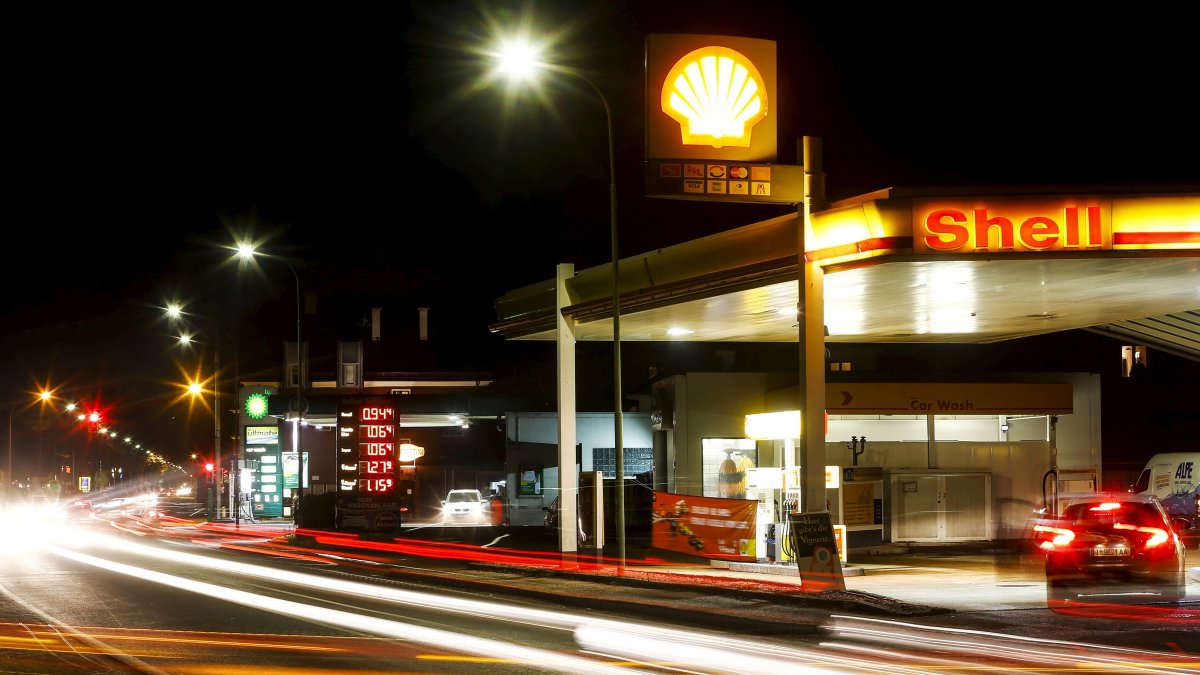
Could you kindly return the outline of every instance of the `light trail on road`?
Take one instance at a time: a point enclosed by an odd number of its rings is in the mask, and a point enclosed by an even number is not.
[[[626,667],[611,666],[600,662],[551,651],[525,647],[506,642],[488,639],[334,609],[325,608],[180,577],[104,559],[57,546],[48,546],[45,550],[58,556],[91,566],[261,610],[349,630],[379,635],[406,642],[414,642],[474,655],[544,668],[554,672],[584,675],[619,675],[642,672]]]
[[[240,591],[113,562],[55,547],[49,550],[74,560],[253,607],[316,622],[406,641],[414,641],[489,658],[502,658],[539,667],[551,664],[556,672],[641,672],[631,667],[638,663],[657,673],[663,668],[698,673],[808,672],[813,673],[927,673],[932,667],[942,672],[962,672],[995,669],[979,662],[981,654],[1003,669],[1025,669],[1037,665],[1053,672],[1074,672],[1083,662],[1135,672],[1172,673],[1192,672],[1196,662],[1163,663],[1171,655],[1139,650],[1114,650],[1103,646],[1047,640],[1033,641],[982,631],[951,631],[880,620],[851,626],[861,617],[835,617],[834,632],[876,644],[829,642],[814,650],[735,637],[581,616],[567,613],[412,591],[176,551],[104,535],[75,540],[78,545],[98,549],[109,547],[121,552],[248,577],[397,604],[571,631],[577,644],[587,653],[627,662],[621,667],[587,659],[393,621]],[[963,661],[945,654],[963,653]]]

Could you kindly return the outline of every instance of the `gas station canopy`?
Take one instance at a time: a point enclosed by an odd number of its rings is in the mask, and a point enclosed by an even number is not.
[[[1099,331],[1200,361],[1200,190],[1195,188],[1107,188],[886,189],[835,203],[813,214],[804,238],[806,257],[822,269],[827,343],[986,343],[1075,329]],[[801,332],[797,326],[799,215],[787,215],[620,260],[621,339],[625,341],[796,342]],[[555,340],[555,282],[554,278],[508,292],[496,301],[498,319],[491,330],[509,339]],[[576,341],[612,341],[612,265],[603,265],[579,271],[566,282],[572,302],[562,313],[574,322]]]

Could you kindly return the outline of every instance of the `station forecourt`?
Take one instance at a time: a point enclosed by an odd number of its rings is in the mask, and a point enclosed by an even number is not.
[[[667,128],[667,147],[656,146],[654,127],[670,124],[668,87],[682,62],[713,46],[716,54],[774,56],[764,41],[716,36],[654,36],[648,41],[646,194],[650,197],[796,204],[796,212],[582,270],[560,262],[553,278],[508,292],[496,301],[497,319],[491,330],[507,339],[555,341],[559,365],[559,447],[574,448],[574,345],[581,341],[614,341],[613,300],[620,306],[619,341],[795,343],[801,367],[789,388],[769,378],[717,381],[721,374],[680,374],[658,383],[651,425],[655,489],[690,494],[710,493],[716,472],[703,440],[745,438],[746,415],[798,410],[800,427],[789,438],[747,439],[761,467],[776,467],[787,477],[775,497],[805,511],[832,510],[844,520],[852,510],[860,541],[988,539],[1019,530],[1026,513],[1007,514],[999,504],[1036,502],[1046,493],[1045,476],[1054,470],[1053,493],[1096,488],[1101,465],[1098,382],[1082,373],[1042,374],[1011,382],[846,383],[851,365],[826,360],[827,343],[986,344],[1076,329],[1105,329],[1130,336],[1132,366],[1151,343],[1200,361],[1200,186],[892,187],[830,203],[825,201],[820,138],[804,138],[804,166],[773,165],[774,149],[687,144],[688,136]],[[852,428],[870,436],[876,456],[863,458],[861,483],[870,483],[870,510],[844,507],[844,487],[828,488],[826,466],[850,467],[863,454],[841,437]],[[571,485],[576,469],[563,460],[559,479]],[[974,500],[965,512],[953,503],[954,497]],[[753,71],[772,77],[774,64]]]

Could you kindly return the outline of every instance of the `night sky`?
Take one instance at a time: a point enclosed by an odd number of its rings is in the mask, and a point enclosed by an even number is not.
[[[293,264],[307,290],[370,285],[364,293],[401,295],[440,307],[455,302],[485,336],[493,301],[507,290],[551,277],[561,261],[583,269],[609,260],[607,137],[603,109],[594,93],[572,80],[551,81],[537,94],[510,95],[486,84],[482,52],[510,25],[553,36],[549,57],[586,73],[607,95],[613,114],[622,256],[632,255],[778,215],[791,208],[649,200],[641,195],[644,39],[651,32],[743,35],[778,41],[780,163],[796,164],[795,144],[804,135],[822,136],[829,195],[838,198],[896,185],[1200,185],[1195,10],[1144,5],[1111,12],[1091,3],[1003,3],[933,11],[906,5],[801,10],[796,2],[469,2],[433,0],[382,5],[195,6],[22,10],[10,14],[6,42],[5,296],[0,305],[1,400],[23,401],[27,392],[44,383],[120,406],[130,427],[186,415],[164,392],[180,377],[158,309],[166,297],[194,298],[204,315],[237,325],[243,350],[277,345],[294,330],[293,279],[286,267],[269,264],[257,278],[220,266],[233,233],[249,232]]]

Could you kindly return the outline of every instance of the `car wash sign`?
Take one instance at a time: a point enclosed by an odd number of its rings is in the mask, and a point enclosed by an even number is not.
[[[795,203],[803,200],[803,168],[777,164],[776,43],[770,40],[712,35],[656,34],[647,36],[646,55],[646,195],[654,197],[754,203]]]
[[[913,200],[913,247],[915,252],[960,254],[990,253],[1086,252],[1112,249],[1112,210],[1109,200],[1097,198],[999,199],[951,199]]]

